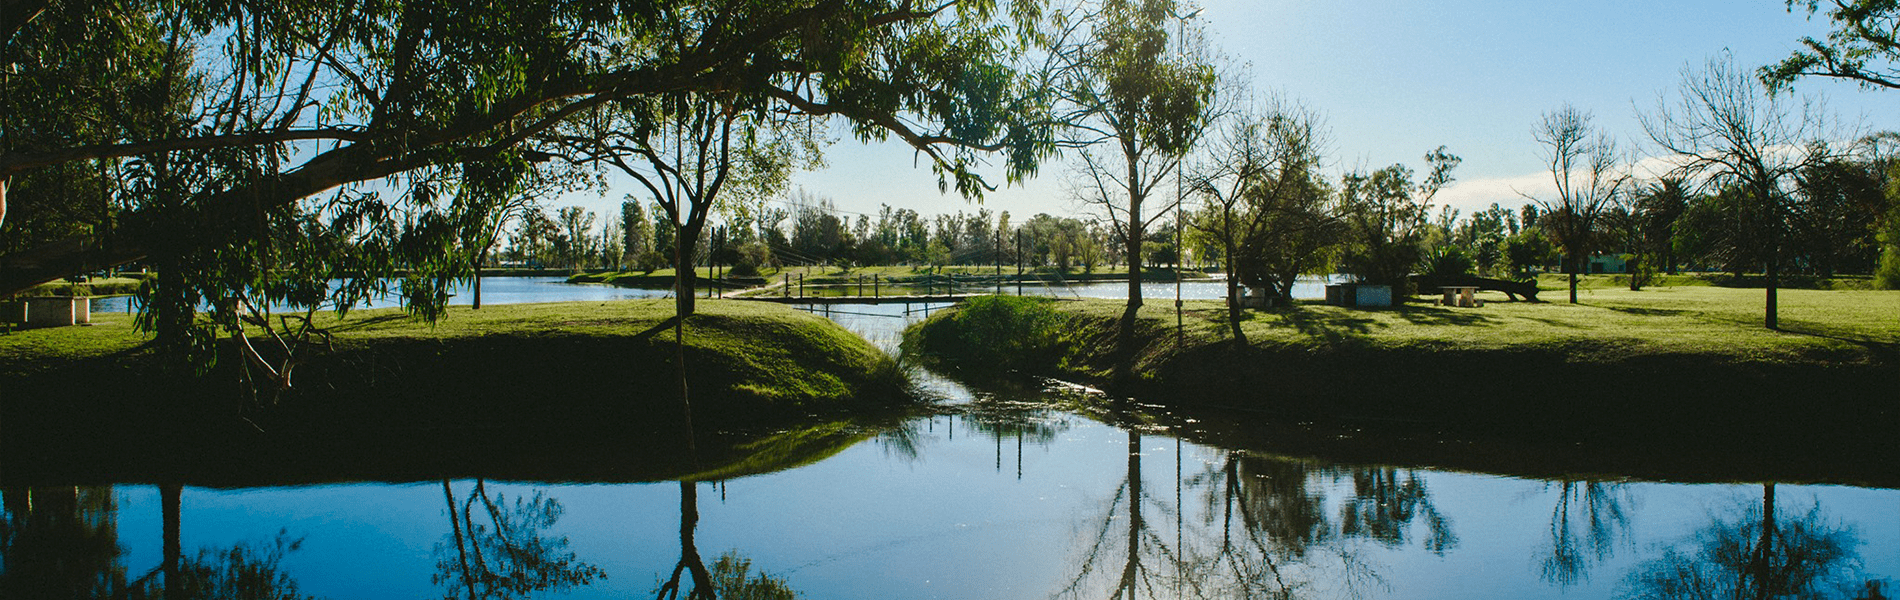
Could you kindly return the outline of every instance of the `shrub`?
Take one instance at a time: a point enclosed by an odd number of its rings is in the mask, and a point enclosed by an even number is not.
[[[1475,263],[1472,259],[1463,249],[1453,246],[1443,246],[1434,251],[1425,262],[1423,274],[1432,279],[1443,279],[1469,275],[1474,272]]]
[[[1030,370],[1054,366],[1060,358],[1057,351],[1064,338],[1064,317],[1053,308],[1051,299],[1005,295],[970,298],[954,310],[943,313],[907,330],[903,345],[906,354],[922,354],[925,348],[929,349],[927,356],[952,361],[966,367],[981,369],[1009,369]]]
[[[972,357],[992,357],[998,366],[1005,368],[1024,368],[1051,362],[1055,357],[1054,347],[1060,342],[1062,318],[1052,306],[1052,300],[1032,297],[996,295],[973,298],[965,302],[955,315],[956,327],[960,334],[962,344]]]

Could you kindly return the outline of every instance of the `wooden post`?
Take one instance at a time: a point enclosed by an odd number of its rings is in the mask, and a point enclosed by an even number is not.
[[[789,279],[790,273],[781,273],[783,279],[782,290],[782,295],[785,297],[790,297],[791,287]]]
[[[881,293],[879,287],[879,278],[878,274],[872,274],[873,290],[873,297],[881,297]]]

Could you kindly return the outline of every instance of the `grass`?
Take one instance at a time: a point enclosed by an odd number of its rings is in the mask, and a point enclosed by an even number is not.
[[[864,437],[832,424],[847,416],[905,410],[914,402],[894,361],[869,343],[826,319],[768,303],[705,301],[687,322],[684,350],[695,434],[689,438],[677,385],[670,300],[625,301],[455,307],[433,326],[392,310],[355,311],[342,321],[325,317],[335,336],[334,351],[311,355],[294,373],[296,385],[282,394],[247,397],[236,384],[236,361],[227,360],[202,377],[167,375],[163,361],[124,315],[99,315],[92,326],[24,330],[0,336],[0,425],[0,456],[7,456],[7,477],[145,479],[183,473],[197,482],[256,481],[261,476],[303,481],[370,478],[403,480],[458,473],[543,479],[625,480],[738,475],[814,460]]]
[[[1900,343],[1900,291],[1857,291],[1783,290],[1780,295],[1781,331],[1764,329],[1762,291],[1708,286],[1653,287],[1637,292],[1603,285],[1580,289],[1580,304],[1507,302],[1502,293],[1479,293],[1487,305],[1474,309],[1412,304],[1386,309],[1354,309],[1307,302],[1290,308],[1247,312],[1242,328],[1250,343],[1259,348],[1320,352],[1360,349],[1403,351],[1562,351],[1570,362],[1618,363],[1650,355],[1696,355],[1719,361],[1803,364],[1889,362]],[[1170,352],[1230,342],[1224,306],[1215,300],[1186,302],[1185,343],[1176,348],[1172,335],[1161,336],[1141,366],[1149,371]],[[1120,300],[1086,300],[1060,304],[1065,313],[1089,322],[1104,323],[1119,318],[1125,306]],[[1140,315],[1156,333],[1173,333],[1174,313],[1164,302],[1146,304]]]
[[[1173,307],[1153,301],[1140,310],[1132,345],[1119,345],[1117,333],[1124,303],[1110,299],[1052,302],[1063,323],[1045,330],[1052,351],[1040,364],[1016,368],[1089,381],[1120,395],[1177,407],[1244,411],[1353,429],[1456,432],[1455,436],[1569,443],[1651,444],[1660,440],[1717,447],[1740,445],[1738,452],[1806,457],[1831,448],[1834,457],[1896,456],[1891,434],[1900,422],[1900,291],[1783,290],[1780,332],[1762,328],[1762,291],[1708,286],[1654,287],[1639,292],[1597,285],[1582,292],[1579,304],[1505,302],[1502,294],[1485,293],[1482,308],[1449,308],[1415,304],[1387,309],[1353,309],[1308,303],[1245,314],[1246,347],[1232,344],[1221,302],[1189,301],[1178,334]],[[958,342],[957,311],[945,311],[907,333],[907,344],[967,369],[999,368],[996,350]]]
[[[101,296],[135,294],[142,284],[142,279],[131,277],[104,277],[102,278],[92,278],[82,283],[61,281],[42,284],[19,294],[22,297],[49,296]]]

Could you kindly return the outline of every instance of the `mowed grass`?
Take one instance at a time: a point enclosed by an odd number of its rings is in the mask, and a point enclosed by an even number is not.
[[[1567,352],[1577,361],[1613,361],[1646,354],[1698,354],[1747,361],[1872,360],[1900,349],[1900,291],[1780,290],[1780,330],[1764,328],[1764,291],[1686,284],[1632,292],[1624,288],[1590,287],[1579,290],[1579,304],[1568,304],[1563,294],[1547,291],[1548,303],[1508,302],[1502,293],[1479,293],[1485,306],[1473,308],[1442,307],[1418,302],[1391,308],[1358,309],[1305,301],[1296,306],[1243,312],[1243,331],[1252,345],[1264,347],[1304,347],[1316,350],[1355,348],[1473,350],[1543,349]],[[1224,306],[1220,301],[1190,301],[1185,304],[1185,342],[1188,347],[1225,342],[1231,338]],[[1063,310],[1101,320],[1119,317],[1125,304],[1114,299],[1062,303]],[[1168,302],[1150,301],[1140,314],[1150,327],[1174,330],[1175,314]]]
[[[550,344],[571,342],[592,361],[599,352],[617,352],[625,355],[627,367],[616,371],[645,378],[663,372],[644,363],[671,362],[673,307],[672,300],[629,300],[625,301],[491,305],[478,310],[465,306],[450,307],[446,315],[432,324],[409,316],[398,309],[358,310],[341,319],[331,312],[318,313],[316,323],[334,333],[336,348],[345,353],[422,344],[497,353],[534,349],[544,353]],[[823,318],[771,303],[702,300],[685,328],[684,347],[695,370],[716,370],[732,376],[729,389],[766,398],[804,400],[850,396],[856,383],[881,377],[891,370],[890,359],[868,343]],[[88,326],[20,330],[0,335],[0,377],[23,377],[88,361],[111,360],[136,364],[154,362],[149,334],[136,330],[131,314],[98,314]],[[616,372],[565,373],[541,370],[508,374],[540,381],[566,377],[613,378]],[[542,354],[519,356],[519,362],[544,367],[560,363]],[[505,361],[506,356],[488,356],[483,361]],[[629,382],[641,385],[660,385],[665,382]]]

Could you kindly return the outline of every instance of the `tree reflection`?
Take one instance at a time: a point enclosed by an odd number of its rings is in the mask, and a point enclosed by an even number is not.
[[[1550,545],[1541,561],[1541,576],[1545,581],[1566,587],[1586,580],[1591,566],[1612,556],[1618,540],[1627,540],[1630,526],[1629,516],[1632,500],[1626,487],[1622,483],[1566,480],[1549,484],[1557,486],[1557,498],[1552,510],[1549,529]]]
[[[565,551],[568,544],[566,536],[552,536],[545,533],[562,517],[561,503],[537,491],[530,499],[514,498],[511,505],[507,496],[498,494],[491,498],[482,479],[476,479],[471,491],[459,503],[448,480],[441,481],[451,528],[452,548],[446,544],[436,545],[437,571],[431,581],[442,586],[450,599],[465,594],[468,600],[518,598],[542,591],[558,591],[589,584],[605,575],[599,568],[577,560],[575,553]]]
[[[1629,578],[1624,598],[1665,600],[1795,598],[1800,600],[1850,596],[1865,583],[1857,569],[1859,537],[1852,527],[1837,525],[1826,519],[1818,503],[1803,514],[1787,514],[1776,508],[1775,484],[1764,484],[1760,505],[1748,503],[1734,517],[1713,516],[1710,523],[1684,541],[1663,548],[1661,556],[1640,564]]]
[[[1141,435],[1131,428],[1128,435],[1126,476],[1097,524],[1092,526],[1076,574],[1055,597],[1094,597],[1100,587],[1111,587],[1113,597],[1274,598],[1355,596],[1380,577],[1360,555],[1358,542],[1403,543],[1414,521],[1428,522],[1424,545],[1430,550],[1441,553],[1456,543],[1449,522],[1436,512],[1422,479],[1391,469],[1330,469],[1303,462],[1250,457],[1240,452],[1228,452],[1191,474],[1177,471],[1174,503],[1157,496],[1143,478]],[[1354,495],[1342,499],[1337,516],[1330,510],[1325,488],[1352,478],[1355,482]],[[1185,501],[1191,491],[1200,504],[1197,518],[1190,518]],[[1386,509],[1366,506],[1379,501],[1396,505]]]
[[[302,600],[314,597],[300,594],[297,581],[281,568],[286,555],[299,549],[303,539],[292,539],[286,530],[280,530],[270,543],[241,543],[226,549],[202,548],[195,557],[183,559],[174,564],[168,557],[162,589],[149,584],[135,589],[124,597],[136,600],[148,598],[163,598],[167,600]]]
[[[121,551],[118,544],[116,504],[111,486],[87,487],[67,486],[39,488],[11,487],[0,491],[0,504],[4,504],[5,518],[0,520],[0,598],[84,598],[107,597],[126,587],[126,570],[118,561]]]
[[[1416,472],[1401,473],[1398,469],[1387,467],[1363,467],[1350,469],[1354,492],[1341,509],[1341,534],[1350,537],[1366,537],[1394,547],[1403,545],[1408,541],[1410,524],[1421,520],[1427,530],[1422,543],[1426,550],[1441,555],[1457,543],[1449,522],[1436,510],[1424,481]]]
[[[281,568],[286,555],[297,550],[302,542],[281,529],[269,543],[240,543],[228,548],[203,548],[194,556],[185,556],[179,547],[181,485],[165,484],[158,486],[162,502],[164,551],[161,564],[137,579],[128,582],[117,531],[118,508],[112,486],[10,487],[0,491],[0,503],[6,511],[0,522],[0,598],[117,598],[133,600],[164,598],[169,600],[220,599],[300,600],[297,582]]]
[[[697,490],[695,482],[681,481],[679,485],[681,495],[679,540],[681,548],[680,557],[667,580],[660,582],[655,597],[662,600],[676,600],[683,597],[693,600],[795,600],[797,594],[784,580],[762,572],[752,572],[752,562],[735,551],[728,551],[717,557],[709,570],[698,551],[695,534],[699,518],[697,507]]]

